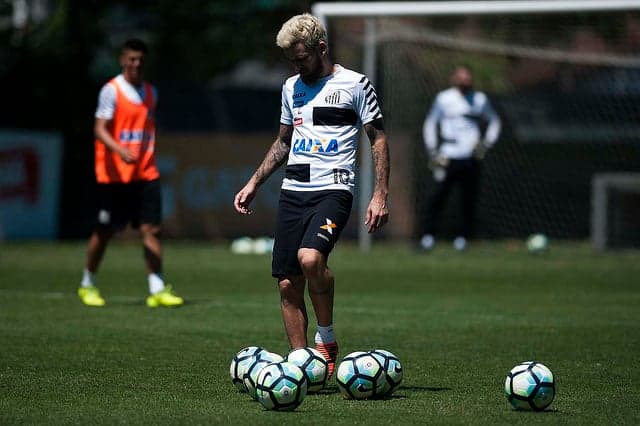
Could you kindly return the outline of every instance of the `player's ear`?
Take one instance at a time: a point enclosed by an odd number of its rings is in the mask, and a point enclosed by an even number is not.
[[[322,40],[318,42],[318,48],[321,55],[322,56],[327,56],[328,54],[328,46],[326,42]]]

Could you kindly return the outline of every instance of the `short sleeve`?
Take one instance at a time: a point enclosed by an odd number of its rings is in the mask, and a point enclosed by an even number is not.
[[[110,120],[113,118],[115,109],[116,99],[116,90],[112,84],[105,84],[102,88],[99,94],[98,99],[98,105],[95,114],[95,118]]]
[[[281,113],[280,122],[281,124],[290,125],[293,123],[293,115],[288,99],[292,99],[290,98],[288,89],[285,82],[282,87],[281,106]]]
[[[368,79],[366,76],[363,76],[356,85],[354,89],[354,108],[358,114],[362,123],[366,124],[378,119],[382,118],[382,113],[374,86]]]

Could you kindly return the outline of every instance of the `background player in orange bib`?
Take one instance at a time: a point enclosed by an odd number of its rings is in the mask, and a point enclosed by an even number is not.
[[[148,273],[149,294],[145,303],[150,307],[183,305],[183,299],[175,295],[170,286],[165,284],[162,274],[162,250],[159,238],[161,219],[161,189],[154,155],[155,141],[155,112],[157,101],[157,92],[151,84],[143,80],[144,59],[147,52],[147,45],[139,39],[128,39],[121,48],[120,62],[123,72],[108,82],[100,92],[95,118],[94,132],[95,136],[95,172],[98,185],[97,193],[98,207],[96,214],[96,227],[88,242],[86,264],[78,294],[86,306],[103,306],[105,301],[95,285],[94,278],[108,243],[115,233],[123,229],[129,224],[140,230],[143,246],[144,258]]]

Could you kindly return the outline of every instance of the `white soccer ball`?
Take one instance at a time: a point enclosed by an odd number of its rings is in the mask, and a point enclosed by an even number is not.
[[[240,392],[246,392],[243,379],[248,367],[253,363],[255,357],[261,353],[266,352],[264,348],[256,346],[250,346],[242,349],[238,352],[236,354],[233,358],[230,365],[230,375],[232,382]]]
[[[554,377],[551,371],[544,365],[538,362],[532,361],[528,361],[517,365],[508,373],[505,383],[505,393],[508,400],[515,409],[541,411],[551,404],[555,396],[556,390]]]
[[[380,396],[386,382],[386,376],[382,366],[374,356],[370,353],[361,351],[357,351],[349,354],[343,358],[338,367],[336,379],[339,388],[344,397],[348,399],[365,399]]]
[[[528,237],[526,241],[526,245],[527,249],[530,253],[539,253],[545,251],[548,247],[548,238],[543,234],[537,233],[539,234],[533,234]]]
[[[307,393],[307,380],[305,374],[301,368],[290,362],[286,362],[272,363],[263,368],[258,376],[256,384],[257,394],[257,399],[263,406],[266,410],[287,411],[293,410],[301,404]]]
[[[248,237],[241,237],[232,241],[231,246],[231,252],[235,254],[249,254],[253,253],[254,247],[254,243],[252,238]]]
[[[274,244],[274,239],[267,237],[260,237],[253,240],[253,245],[252,250],[254,254],[268,254],[272,253]]]
[[[401,383],[403,378],[403,369],[399,359],[392,353],[383,349],[376,349],[369,352],[376,358],[382,367],[385,374],[385,381],[383,387],[377,392],[382,396],[389,396],[394,392]]]
[[[246,371],[243,376],[243,381],[245,389],[253,399],[257,399],[256,390],[256,384],[257,378],[262,368],[263,368],[269,364],[276,362],[281,362],[285,359],[278,354],[266,351],[263,351],[257,356],[253,358],[253,362],[248,366]]]
[[[320,352],[314,348],[306,347],[291,351],[286,357],[286,361],[291,362],[298,366],[303,370],[308,381],[308,392],[317,392],[323,389],[326,384],[328,373],[328,363]]]

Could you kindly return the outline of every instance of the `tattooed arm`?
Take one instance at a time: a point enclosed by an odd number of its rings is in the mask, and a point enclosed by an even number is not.
[[[289,125],[280,124],[279,134],[267,153],[259,167],[243,188],[236,194],[234,201],[234,206],[237,211],[242,214],[250,214],[253,212],[249,207],[250,204],[257,192],[258,187],[286,160],[289,152],[293,127]]]
[[[389,161],[389,152],[386,134],[384,130],[382,118],[363,125],[371,144],[373,161],[375,173],[375,182],[373,195],[366,212],[365,223],[368,227],[368,232],[371,233],[382,227],[388,220],[389,212],[387,204],[389,175],[390,166]]]

